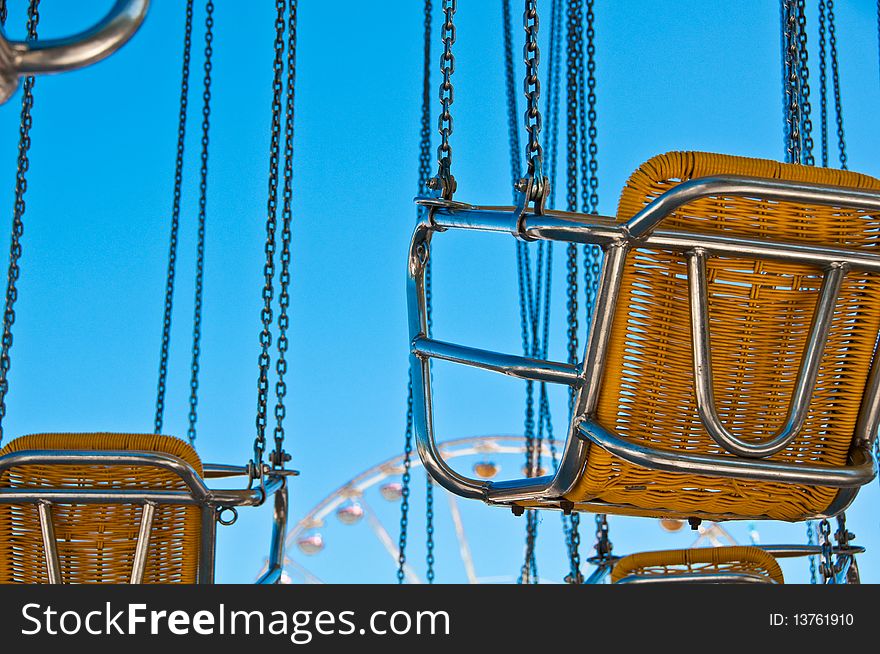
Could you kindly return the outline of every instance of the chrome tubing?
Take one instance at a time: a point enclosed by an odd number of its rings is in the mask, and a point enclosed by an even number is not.
[[[660,221],[689,202],[711,196],[743,196],[769,201],[798,201],[880,212],[880,194],[838,187],[733,176],[718,176],[688,181],[663,194],[626,223],[616,223],[612,218],[549,210],[544,213],[519,215],[514,207],[483,207],[438,199],[422,202],[431,213],[416,226],[409,251],[407,288],[410,341],[410,365],[414,396],[414,425],[417,448],[428,472],[442,487],[461,496],[501,504],[534,500],[556,507],[581,475],[592,443],[599,440],[614,447],[630,461],[673,471],[762,479],[836,487],[841,489],[832,505],[837,513],[853,501],[857,487],[870,481],[876,473],[868,451],[880,427],[880,364],[876,361],[870,375],[850,453],[850,464],[842,469],[754,461],[755,453],[740,451],[735,458],[704,455],[682,455],[636,446],[607,432],[597,439],[583,433],[582,421],[593,418],[605,362],[605,353],[627,255],[634,248],[655,248],[685,253],[698,249],[710,256],[750,257],[806,264],[828,269],[847,268],[852,271],[880,273],[880,259],[875,254],[856,250],[719,234],[707,234],[657,229]],[[489,482],[461,476],[447,465],[438,451],[434,431],[428,344],[442,343],[428,339],[424,277],[433,233],[451,229],[510,234],[522,240],[554,240],[601,245],[606,251],[597,307],[579,370],[575,413],[556,477]],[[509,367],[504,367],[505,355],[444,343],[445,359],[515,376],[544,374],[556,362],[508,359]],[[811,363],[822,354],[815,349],[802,364],[801,376],[807,401]],[[832,291],[843,271],[833,273],[822,289],[827,291],[825,305],[831,304]],[[822,324],[814,325],[814,341],[821,341]],[[790,423],[786,439],[798,430]],[[796,405],[791,413],[796,419],[800,412]],[[583,502],[597,510],[601,504]]]
[[[0,33],[0,104],[9,99],[18,87],[20,77],[31,75],[64,72],[88,66],[109,56],[123,46],[137,31],[143,22],[150,4],[150,0],[117,0],[103,19],[88,29],[77,34],[63,38],[20,42],[7,40],[4,34]]]
[[[48,579],[49,584],[61,584],[60,564],[54,527],[51,510],[52,504],[46,501],[41,501],[37,506]]]
[[[142,583],[147,562],[147,556],[156,506],[155,502],[147,502],[143,505],[143,509],[139,531],[132,566],[132,572],[130,578],[130,584],[138,584]]]
[[[659,223],[686,204],[703,198],[720,196],[729,197],[750,197],[763,201],[774,201],[837,206],[870,211],[880,211],[880,193],[802,182],[791,182],[732,175],[719,175],[694,179],[679,184],[659,197],[621,226],[629,238],[638,240],[650,233]]]
[[[836,468],[827,466],[804,465],[771,461],[661,450],[640,443],[636,443],[612,433],[594,421],[583,421],[578,428],[581,438],[587,439],[618,457],[640,466],[667,471],[719,477],[845,488],[858,487],[870,482],[876,475],[876,470],[871,452],[863,448],[853,448],[851,465]]]
[[[275,584],[279,582],[283,569],[285,558],[285,546],[287,530],[288,504],[288,491],[286,485],[275,493],[275,499],[273,517],[273,526],[270,545],[270,550],[267,571],[257,580],[256,584]]]
[[[696,403],[701,421],[712,439],[730,453],[746,458],[765,458],[785,449],[800,432],[806,419],[843,279],[846,273],[846,264],[836,265],[829,269],[823,282],[786,419],[782,428],[769,439],[761,441],[744,441],[728,430],[718,416],[714,397],[709,320],[709,297],[706,265],[707,255],[704,249],[694,249],[687,253],[687,258]]]
[[[434,358],[476,367],[521,379],[575,386],[580,382],[576,366],[565,363],[547,361],[514,355],[501,354],[494,352],[431,339],[419,335],[412,343],[412,352],[420,357]]]

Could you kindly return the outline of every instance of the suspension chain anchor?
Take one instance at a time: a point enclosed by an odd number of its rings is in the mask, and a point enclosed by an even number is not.
[[[274,450],[269,453],[269,460],[273,467],[277,469],[284,467],[284,464],[291,461],[292,456],[282,449],[281,451]]]
[[[427,180],[427,188],[437,197],[451,201],[457,189],[457,182],[451,172],[451,162],[448,156],[441,157],[438,175]]]

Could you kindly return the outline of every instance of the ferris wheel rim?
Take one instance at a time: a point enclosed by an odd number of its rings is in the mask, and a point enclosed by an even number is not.
[[[389,477],[402,473],[405,454],[401,453],[385,460],[357,474],[325,496],[316,504],[286,533],[286,546],[292,545],[299,536],[306,532],[322,527],[325,523],[325,518],[345,502],[362,496],[365,491],[377,485]],[[526,450],[526,437],[515,434],[491,434],[493,435],[469,436],[448,440],[439,444],[439,449],[446,459],[450,459],[479,454],[523,454]],[[410,464],[411,468],[423,467],[419,456],[413,456]],[[551,452],[550,446],[544,440],[541,445],[541,454],[549,456]],[[512,444],[504,446],[505,442]]]

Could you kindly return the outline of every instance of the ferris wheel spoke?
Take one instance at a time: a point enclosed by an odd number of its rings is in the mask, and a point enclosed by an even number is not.
[[[361,497],[360,501],[369,525],[376,536],[396,565],[398,562],[398,552],[397,547],[384,527],[376,514],[365,498]],[[423,583],[409,565],[404,564],[404,571],[409,583]]]
[[[446,495],[448,499],[451,515],[459,545],[459,550],[462,561],[464,565],[469,584],[475,584],[479,583],[476,573],[471,552],[464,528],[456,497],[447,491]]]

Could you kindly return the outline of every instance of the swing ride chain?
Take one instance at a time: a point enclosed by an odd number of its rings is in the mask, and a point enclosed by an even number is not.
[[[579,73],[583,58],[583,47],[582,38],[583,22],[582,3],[578,0],[569,0],[567,11],[567,140],[567,168],[566,195],[568,211],[577,211],[578,158],[577,145],[578,115],[578,89]],[[578,344],[578,304],[577,299],[578,283],[577,248],[576,244],[569,244],[566,249],[567,289],[567,351],[569,363],[576,363]],[[565,577],[565,581],[572,584],[581,583],[582,577],[580,570],[580,553],[579,514],[572,513],[566,532],[570,564],[570,573]],[[569,416],[573,412],[573,392],[569,397]]]
[[[798,56],[797,29],[797,16],[795,10],[795,0],[783,0],[783,29],[785,52],[785,70],[784,91],[787,102],[786,129],[787,140],[786,145],[787,159],[788,163],[801,163],[801,145],[799,91],[797,62]]]
[[[827,100],[826,45],[825,32],[826,34],[826,5],[825,0],[819,0],[818,17],[819,26],[818,31],[818,35],[820,82],[820,106],[821,110],[820,114],[821,128],[821,163],[822,167],[828,167],[829,160],[828,151],[828,123]]]
[[[285,434],[284,423],[286,412],[285,400],[287,389],[285,378],[287,371],[286,353],[289,345],[287,334],[289,323],[288,311],[290,298],[289,293],[291,249],[292,195],[294,121],[294,100],[296,65],[296,46],[297,0],[290,0],[288,9],[287,72],[285,101],[283,181],[282,202],[282,250],[280,255],[278,337],[277,345],[278,355],[276,362],[276,395],[274,440],[276,445],[269,458],[274,470],[282,469],[291,457],[284,449]]]
[[[170,239],[164,303],[162,335],[160,353],[160,361],[155,415],[154,420],[154,433],[160,434],[163,426],[170,343],[178,241],[187,116],[192,37],[193,13],[193,0],[187,0],[185,11],[184,46],[183,51],[175,166],[174,175]]]
[[[509,156],[511,165],[512,187],[516,189],[520,176],[519,162],[520,148],[517,111],[517,105],[515,89],[515,74],[514,70],[512,48],[510,0],[503,0],[502,5],[504,50],[505,64],[505,85],[507,92],[507,102],[508,132],[510,148]]]
[[[192,350],[188,426],[187,436],[190,444],[194,444],[196,432],[200,362],[200,354],[203,295],[204,263],[208,165],[211,98],[214,10],[213,0],[206,1],[203,94],[200,179],[196,268]]]
[[[398,584],[403,584],[405,579],[406,549],[408,537],[408,521],[411,474],[411,463],[413,447],[412,443],[413,429],[413,405],[412,378],[410,374],[408,386],[404,453],[401,498],[401,508],[400,527],[398,547],[398,563],[397,576]]]
[[[847,160],[841,98],[839,73],[833,0],[827,0],[827,13],[832,75],[832,83],[834,96],[840,167],[843,170],[847,170]]]
[[[430,475],[426,475],[426,556],[426,578],[429,584],[433,584],[435,579],[434,565],[435,561],[434,548],[434,522],[433,499],[433,490],[434,486]]]
[[[810,166],[814,165],[811,113],[809,78],[805,5],[805,0],[797,0],[797,36],[798,58],[798,70],[801,110],[801,123],[800,128],[802,136],[802,156],[804,164]]]
[[[526,146],[527,176],[518,183],[517,190],[525,195],[524,199],[525,203],[534,202],[536,213],[543,213],[545,199],[549,193],[548,182],[543,173],[543,149],[540,137],[542,122],[540,107],[540,82],[538,72],[540,53],[538,41],[539,23],[537,0],[525,0],[525,8],[523,16],[523,26],[526,33],[526,41],[523,52],[526,71],[524,82],[524,92],[527,103],[525,114],[525,125],[528,136]]]
[[[430,104],[430,86],[432,19],[433,6],[431,0],[424,0],[424,40],[423,79],[418,180],[419,193],[423,192],[424,188],[429,182],[431,159]],[[403,584],[405,580],[406,548],[408,537],[408,523],[413,441],[413,393],[411,372],[408,377],[407,394],[407,404],[401,498],[401,510],[398,549],[398,567],[396,573],[398,583]],[[433,578],[433,559],[431,565],[431,573]],[[424,209],[419,207],[420,214]]]
[[[454,99],[454,90],[451,78],[455,67],[455,61],[452,49],[456,36],[456,31],[454,23],[454,16],[457,6],[457,0],[443,0],[444,21],[442,29],[442,42],[444,47],[440,62],[441,77],[440,94],[441,110],[438,123],[441,140],[437,150],[438,170],[437,176],[429,180],[428,186],[433,191],[437,192],[443,199],[451,200],[456,189],[455,179],[451,172],[452,149],[450,143],[450,137],[453,131],[453,120],[450,109]]]
[[[836,570],[832,557],[831,533],[830,522],[826,519],[822,519],[819,523],[819,529],[821,552],[821,558],[819,566],[819,570],[823,578],[823,583],[827,584],[834,583],[834,579]]]
[[[846,522],[846,513],[841,513],[837,518],[837,523],[838,527],[835,533],[835,539],[839,548],[842,550],[848,549],[850,541],[854,539],[855,535],[847,529]],[[859,576],[855,558],[851,556],[850,566],[847,576],[847,583],[859,583]],[[838,561],[835,568],[838,573],[842,571],[845,559],[843,555],[838,555]]]
[[[270,151],[266,232],[263,299],[264,303],[261,313],[262,330],[259,337],[261,348],[259,357],[258,400],[256,426],[257,430],[254,445],[254,458],[250,466],[251,481],[256,478],[263,479],[262,469],[266,440],[267,411],[269,382],[270,350],[272,340],[271,327],[273,318],[272,303],[274,296],[273,282],[275,274],[275,237],[277,225],[277,211],[280,147],[281,117],[283,83],[285,14],[286,0],[276,0],[276,9],[273,72],[273,92],[271,108],[272,120],[271,124]]]
[[[582,209],[585,213],[596,214],[598,210],[598,160],[596,94],[595,27],[594,0],[586,0],[586,61],[584,65],[583,47],[579,53],[580,65],[580,116],[582,195]],[[585,244],[583,248],[584,256],[585,316],[588,322],[593,314],[593,303],[597,291],[600,271],[601,249],[596,245]],[[585,121],[584,115],[585,104],[587,108]],[[588,92],[584,103],[585,88]]]
[[[30,132],[32,125],[32,111],[34,103],[33,90],[35,80],[33,76],[28,76],[24,79],[21,111],[17,165],[14,197],[13,220],[3,323],[2,342],[0,342],[0,443],[3,437],[3,422],[6,412],[6,397],[8,389],[8,375],[11,363],[9,354],[13,343],[12,327],[15,320],[14,306],[18,294],[16,286],[20,274],[19,261],[22,251],[21,240],[24,231],[23,218],[26,209],[25,196],[27,188],[27,172],[29,168],[28,154],[31,146]],[[27,12],[27,40],[31,41],[37,39],[37,28],[39,21],[39,0],[30,0]],[[4,4],[2,20],[5,25],[6,8]]]
[[[816,556],[810,554],[809,558],[810,584],[816,584],[818,580],[817,572]],[[815,525],[814,521],[807,521],[807,539],[808,545],[815,545],[817,542],[815,532]]]

